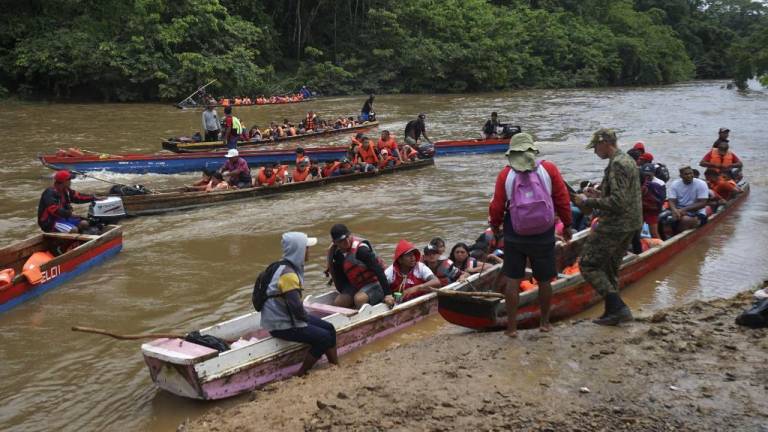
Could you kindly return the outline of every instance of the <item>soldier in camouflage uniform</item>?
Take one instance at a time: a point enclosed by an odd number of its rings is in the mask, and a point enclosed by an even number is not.
[[[600,210],[599,223],[586,240],[580,260],[581,273],[585,279],[605,300],[605,313],[593,322],[603,325],[613,325],[632,320],[632,314],[618,294],[618,269],[635,233],[643,227],[640,178],[637,165],[631,157],[618,148],[615,131],[608,129],[600,129],[594,133],[586,149],[594,149],[595,154],[602,159],[609,159],[600,188],[600,192],[589,189],[585,194],[576,195],[573,202],[580,207]]]

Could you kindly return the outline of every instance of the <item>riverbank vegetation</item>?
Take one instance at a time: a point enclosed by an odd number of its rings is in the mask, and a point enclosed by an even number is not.
[[[291,91],[304,84],[324,94],[363,92],[468,92],[530,87],[577,87],[661,84],[696,78],[732,78],[742,86],[750,77],[768,74],[768,5],[748,0],[367,0],[70,0],[63,2],[30,0],[0,11],[0,23],[5,30],[0,37],[0,97],[12,94],[24,98],[80,99],[134,101],[182,98],[206,81],[218,79],[212,90],[215,95],[273,94]]]

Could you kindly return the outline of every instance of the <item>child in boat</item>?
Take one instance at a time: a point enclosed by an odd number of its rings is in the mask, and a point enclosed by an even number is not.
[[[431,292],[431,288],[438,288],[440,285],[440,281],[429,268],[421,260],[421,255],[417,248],[410,242],[402,238],[396,246],[393,258],[393,264],[388,267],[385,271],[385,275],[393,292],[402,294],[402,301],[406,301]]]
[[[208,184],[205,188],[205,192],[209,192],[229,190],[234,188],[230,184],[225,181],[224,180],[223,176],[220,172],[216,172],[212,174],[211,179]]]
[[[462,280],[466,278],[466,274],[456,267],[450,259],[441,259],[440,249],[435,245],[431,243],[424,248],[424,253],[422,257],[422,261],[432,272],[436,276],[440,282],[440,286],[445,286],[458,280]]]
[[[264,304],[260,316],[261,326],[275,338],[308,344],[310,348],[305,356],[297,375],[302,376],[325,354],[330,364],[339,365],[336,347],[336,330],[332,324],[307,313],[302,302],[302,294],[304,275],[304,266],[309,254],[309,248],[317,244],[318,239],[299,232],[289,232],[282,235],[282,263],[274,273],[267,289],[268,298]]]

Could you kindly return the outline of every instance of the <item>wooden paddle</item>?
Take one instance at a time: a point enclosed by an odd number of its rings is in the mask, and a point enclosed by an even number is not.
[[[120,340],[154,339],[161,338],[176,338],[183,339],[188,335],[179,333],[161,333],[122,335],[113,333],[106,330],[79,326],[74,326],[70,329],[73,331],[97,334],[108,336]]]
[[[438,288],[430,288],[430,291],[439,294],[437,295],[450,296],[473,297],[497,298],[501,299],[505,298],[505,295],[500,293],[494,292],[468,292],[464,291],[442,290]]]

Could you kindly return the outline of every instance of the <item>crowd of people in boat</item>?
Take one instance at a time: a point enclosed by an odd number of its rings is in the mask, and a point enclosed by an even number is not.
[[[666,170],[639,142],[626,154],[618,148],[616,134],[610,129],[599,129],[587,146],[599,157],[611,161],[600,186],[583,181],[579,191],[570,191],[554,162],[536,159],[538,148],[529,134],[520,133],[514,136],[507,151],[508,165],[498,174],[489,210],[489,228],[471,245],[456,243],[446,257],[446,243],[435,237],[422,250],[406,239],[401,239],[395,249],[390,266],[386,265],[369,241],[353,234],[347,226],[338,223],[330,229],[331,245],[327,252],[325,272],[337,291],[333,306],[347,309],[382,303],[390,306],[419,297],[445,285],[462,280],[492,264],[501,263],[508,320],[507,334],[513,338],[517,333],[517,309],[520,292],[539,288],[540,331],[551,331],[549,319],[553,280],[559,277],[555,253],[556,241],[569,242],[575,230],[590,228],[593,234],[587,237],[579,261],[560,270],[564,275],[579,273],[605,300],[605,312],[594,323],[613,326],[632,319],[631,312],[618,295],[618,268],[629,248],[638,253],[639,228],[644,225],[649,237],[661,241],[660,236],[679,232],[707,223],[707,216],[728,200],[743,192],[740,185],[742,162],[729,148],[728,129],[721,129],[719,139],[699,163],[707,169],[707,181],[698,179],[693,168],[686,166],[679,168],[680,178],[665,184]],[[274,337],[309,344],[310,348],[299,371],[304,375],[324,353],[331,364],[337,364],[335,327],[306,313],[301,300],[304,261],[310,247],[318,242],[302,233],[286,233],[283,237],[283,263],[273,275],[266,290],[266,302],[261,312],[261,323]],[[651,226],[659,228],[651,233]]]
[[[312,98],[313,94],[305,85],[298,92],[291,94],[267,96],[261,95],[252,97],[248,96],[220,97],[218,99],[210,98],[207,102],[210,104],[222,106],[238,106],[259,105],[292,103],[301,102]]]
[[[255,187],[275,186],[291,183],[379,170],[393,167],[418,160],[421,156],[418,151],[407,145],[399,145],[388,131],[384,130],[377,143],[360,132],[352,139],[346,157],[321,163],[307,156],[305,149],[301,147],[296,148],[295,168],[291,169],[288,165],[279,163],[268,164],[258,168],[256,175],[253,175],[248,163],[239,153],[238,149],[230,149],[225,156],[226,160],[222,167],[214,172],[204,172],[202,178],[189,187],[190,189],[207,191],[208,192]]]
[[[202,127],[203,133],[195,133],[191,138],[181,137],[173,138],[172,141],[187,142],[206,142],[223,141],[228,148],[235,148],[240,143],[257,143],[265,141],[274,141],[302,135],[320,133],[363,126],[367,123],[376,121],[375,113],[369,112],[365,119],[361,117],[343,116],[332,118],[321,118],[313,111],[309,111],[304,118],[298,121],[291,121],[286,118],[281,122],[270,122],[269,126],[262,128],[258,125],[254,125],[247,129],[239,118],[233,115],[231,106],[224,107],[224,117],[220,118],[213,105],[208,105],[202,114]]]

